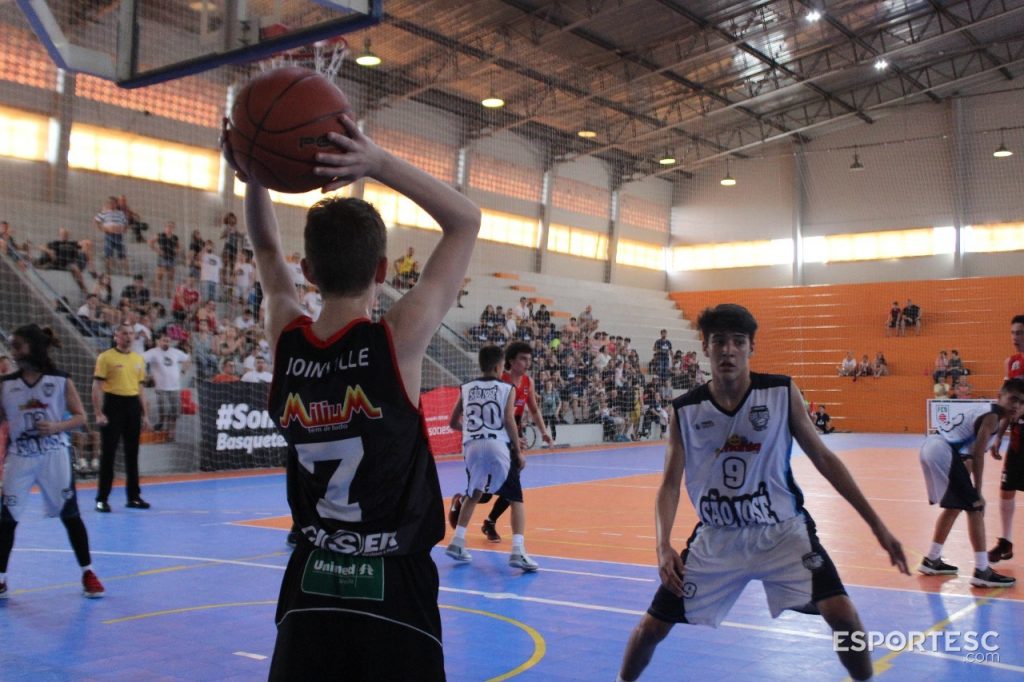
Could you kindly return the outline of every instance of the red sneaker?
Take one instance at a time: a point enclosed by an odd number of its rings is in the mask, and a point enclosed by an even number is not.
[[[99,598],[103,596],[105,589],[95,574],[92,570],[87,570],[82,574],[83,596],[90,598]]]

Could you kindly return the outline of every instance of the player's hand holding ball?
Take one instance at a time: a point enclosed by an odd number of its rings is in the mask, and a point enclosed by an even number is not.
[[[327,133],[327,140],[333,144],[337,151],[322,151],[316,155],[316,161],[320,164],[313,170],[316,174],[330,180],[321,190],[325,192],[333,191],[365,177],[376,177],[386,160],[387,154],[367,136],[359,130],[354,119],[349,114],[340,118],[345,128],[345,135],[334,132]]]

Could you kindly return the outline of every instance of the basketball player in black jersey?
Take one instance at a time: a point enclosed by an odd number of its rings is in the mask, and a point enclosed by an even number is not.
[[[308,210],[304,234],[303,274],[323,295],[322,313],[315,322],[304,314],[283,255],[276,219],[267,189],[249,181],[245,201],[246,222],[266,302],[266,333],[275,351],[269,411],[288,441],[287,496],[300,536],[285,573],[276,614],[278,633],[270,674],[272,680],[327,679],[398,679],[439,680],[444,678],[437,572],[429,551],[444,535],[444,513],[436,469],[428,444],[419,405],[421,365],[429,340],[456,299],[479,231],[480,209],[451,187],[380,148],[345,117],[346,135],[330,133],[332,147],[317,156],[327,192],[368,176],[413,200],[439,224],[443,234],[415,286],[393,305],[380,323],[371,323],[370,310],[388,273],[385,226],[375,208],[359,199],[327,198]]]

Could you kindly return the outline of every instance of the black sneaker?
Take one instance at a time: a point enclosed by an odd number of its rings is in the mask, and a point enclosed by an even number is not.
[[[97,500],[95,506],[96,512],[106,513],[111,513],[111,508],[108,502],[104,500]]]
[[[941,558],[933,560],[925,556],[917,571],[927,575],[956,575],[959,567],[945,563]]]
[[[455,493],[452,498],[448,515],[448,519],[450,526],[454,529],[457,525],[458,520],[461,510],[464,496],[460,493]]]
[[[296,530],[292,530],[287,534],[286,542],[290,547],[294,548],[298,545],[300,531]]]
[[[501,537],[496,530],[495,523],[489,519],[484,519],[481,530],[490,542],[494,543],[498,543],[501,541]]]
[[[148,509],[152,506],[147,502],[140,498],[128,500],[125,506],[128,508],[141,509]]]
[[[988,552],[988,558],[990,563],[995,563],[1004,560],[1010,560],[1013,556],[1013,544],[1005,538],[999,538],[995,547]]]
[[[970,581],[971,585],[978,587],[1007,587],[1012,586],[1017,582],[1015,578],[997,573],[990,567],[982,571],[975,569],[973,576]]]

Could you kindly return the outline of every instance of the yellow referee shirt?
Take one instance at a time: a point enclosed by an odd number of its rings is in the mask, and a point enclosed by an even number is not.
[[[122,352],[115,348],[111,348],[97,356],[94,377],[103,382],[103,392],[119,396],[128,397],[139,396],[141,383],[146,379],[145,362],[142,356],[134,352]]]

